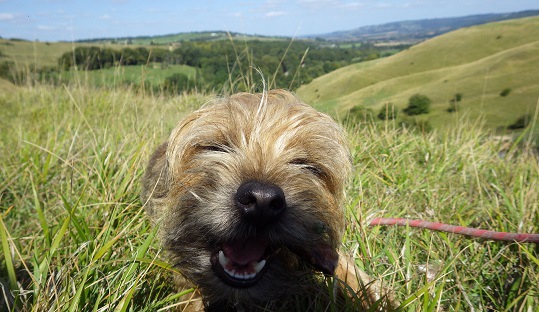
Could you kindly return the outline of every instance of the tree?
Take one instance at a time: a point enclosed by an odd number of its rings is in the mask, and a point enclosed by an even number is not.
[[[407,106],[403,111],[410,116],[415,115],[426,114],[429,112],[431,101],[427,96],[420,94],[415,94],[409,98],[408,108]]]
[[[500,96],[505,97],[509,95],[512,90],[510,89],[512,88],[505,88],[505,89],[501,91]]]
[[[462,95],[461,93],[457,93],[450,101],[450,105],[447,111],[451,113],[456,112],[457,110],[458,103],[462,100]]]
[[[511,130],[522,129],[526,128],[529,124],[532,119],[532,117],[531,116],[527,114],[520,117],[512,124],[507,127],[507,128]]]
[[[395,106],[390,103],[387,103],[389,104],[383,106],[380,110],[377,116],[379,119],[384,120],[392,120],[396,118],[397,116],[398,110]]]
[[[349,110],[348,113],[345,118],[345,122],[350,123],[362,122],[366,122],[373,121],[374,112],[369,108],[366,108],[362,106],[358,105]]]

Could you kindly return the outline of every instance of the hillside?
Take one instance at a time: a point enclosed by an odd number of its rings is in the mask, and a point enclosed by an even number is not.
[[[448,113],[449,101],[458,92],[464,97],[458,109],[473,118],[481,114],[485,114],[487,126],[494,127],[506,126],[524,114],[534,112],[539,91],[539,17],[534,17],[493,23],[462,29],[431,39],[385,59],[351,65],[340,69],[319,78],[297,90],[298,95],[307,102],[314,104],[323,110],[343,116],[353,107],[360,106],[378,111],[388,102],[401,109],[406,107],[408,98],[415,93],[425,94],[433,100],[431,112],[427,117],[435,125],[447,124],[455,114]],[[510,95],[504,97],[499,94],[505,89],[511,89]]]
[[[539,10],[529,10],[520,12],[492,14],[484,14],[459,17],[425,19],[393,22],[379,25],[373,25],[361,27],[352,30],[338,31],[332,33],[309,36],[308,37],[324,39],[330,41],[364,41],[385,42],[389,41],[406,42],[418,42],[430,38],[461,28],[493,22],[539,15]]]

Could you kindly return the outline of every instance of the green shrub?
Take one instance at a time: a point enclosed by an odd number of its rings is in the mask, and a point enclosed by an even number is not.
[[[383,106],[380,110],[377,116],[379,119],[384,120],[392,120],[396,118],[398,113],[398,109],[393,105],[391,103],[387,103],[389,104]]]
[[[511,88],[505,88],[500,94],[500,96],[505,97],[510,94],[511,90],[512,92]]]
[[[508,129],[513,130],[518,129],[522,129],[526,128],[529,124],[532,117],[528,114],[527,114],[520,117],[512,124],[507,127]]]
[[[359,106],[354,106],[348,113],[345,118],[345,121],[354,123],[358,121],[373,121],[374,117],[374,113],[371,109],[358,105]]]
[[[430,98],[424,95],[420,94],[416,94],[412,96],[409,99],[408,107],[404,109],[405,113],[410,116],[415,115],[425,114],[429,113],[429,110],[431,102]]]
[[[450,105],[446,112],[448,112],[452,113],[457,111],[457,107],[459,102],[462,100],[462,94],[460,93],[456,93],[454,97],[450,100]]]

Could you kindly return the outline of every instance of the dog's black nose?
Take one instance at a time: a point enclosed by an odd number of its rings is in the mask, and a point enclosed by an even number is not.
[[[245,218],[251,221],[258,222],[267,222],[276,220],[286,208],[286,202],[284,193],[282,189],[276,185],[254,181],[249,181],[244,183],[239,187],[235,196],[235,204]]]

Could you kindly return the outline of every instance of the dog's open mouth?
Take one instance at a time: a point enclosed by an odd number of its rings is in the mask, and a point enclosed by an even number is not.
[[[212,267],[217,276],[230,285],[236,287],[244,288],[252,286],[258,282],[267,269],[268,263],[267,258],[270,253],[270,248],[265,240],[257,239],[252,239],[245,241],[236,241],[223,243],[220,250],[214,254],[211,258]]]
[[[242,240],[227,242],[223,243],[218,251],[214,252],[210,259],[214,272],[219,278],[232,287],[241,288],[247,288],[255,285],[262,277],[270,265],[270,258],[281,249],[270,245],[266,240],[254,238],[246,240]],[[338,260],[338,254],[335,249],[330,246],[324,245],[319,245],[312,248],[297,247],[295,248],[286,247],[295,254],[319,271],[331,275],[334,273]]]

